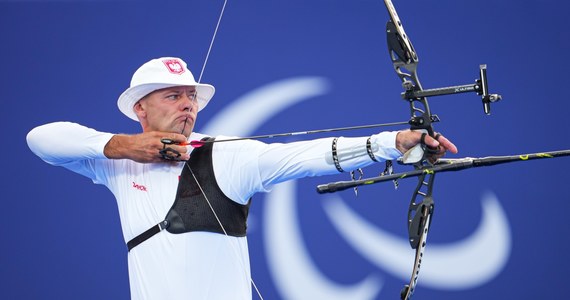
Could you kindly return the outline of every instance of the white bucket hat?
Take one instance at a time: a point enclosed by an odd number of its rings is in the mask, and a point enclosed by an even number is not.
[[[133,120],[138,121],[138,118],[134,111],[134,106],[140,99],[156,90],[176,86],[195,86],[197,92],[199,111],[205,107],[215,93],[215,89],[212,85],[197,83],[187,65],[182,59],[173,57],[162,57],[150,61],[142,65],[133,75],[129,88],[122,93],[118,99],[117,105],[122,113]]]

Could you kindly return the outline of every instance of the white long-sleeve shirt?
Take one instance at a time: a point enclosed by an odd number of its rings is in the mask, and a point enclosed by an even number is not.
[[[181,234],[172,234],[162,231],[131,250],[128,255],[131,299],[252,299],[249,255],[246,237],[234,237],[208,232],[193,232]],[[35,128],[27,135],[28,145],[33,152],[48,163],[64,167],[92,179],[94,183],[106,185],[115,196],[118,206],[123,235],[126,242],[163,220],[173,203],[184,162],[172,162],[145,164],[126,159],[115,160],[106,158],[103,153],[104,147],[113,135],[68,122],[55,122]],[[223,193],[237,203],[245,204],[254,193],[270,191],[273,184],[302,177],[339,173],[331,160],[331,149],[332,137],[314,140],[283,144],[279,143],[269,144],[251,140],[214,143],[212,157],[215,179]],[[337,143],[341,167],[346,171],[367,166],[373,162],[366,152],[366,137],[356,138],[340,138]],[[385,132],[372,136],[376,157],[379,161],[394,159],[402,155],[395,147],[395,132]],[[193,132],[188,140],[200,140],[204,135]],[[228,137],[216,137],[223,140]]]

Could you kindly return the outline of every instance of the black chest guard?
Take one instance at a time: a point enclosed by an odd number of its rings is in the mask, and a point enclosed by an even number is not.
[[[213,143],[205,143],[202,147],[196,149],[192,152],[191,157],[185,164],[180,177],[175,200],[164,221],[154,226],[131,240],[127,244],[129,251],[133,248],[164,229],[173,234],[177,234],[195,231],[204,231],[239,237],[246,236],[247,220],[251,199],[244,205],[238,204],[223,194],[215,179],[212,161],[212,153]],[[214,140],[213,137],[206,140]],[[207,200],[204,195],[207,195]]]
[[[195,231],[207,231],[239,237],[246,236],[247,220],[250,203],[243,205],[237,203],[225,196],[219,187],[214,175],[212,160],[212,153],[213,143],[205,143],[203,146],[194,150],[182,171],[175,201],[166,218],[168,224],[167,231],[174,234]]]

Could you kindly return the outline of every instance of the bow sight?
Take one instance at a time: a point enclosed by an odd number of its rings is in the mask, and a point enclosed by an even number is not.
[[[402,85],[405,91],[401,95],[403,99],[410,101],[432,96],[437,96],[471,92],[475,92],[481,96],[485,114],[490,114],[490,103],[499,101],[502,97],[498,94],[489,94],[486,68],[485,64],[480,65],[479,79],[472,84],[429,89],[422,89],[418,79],[416,71],[419,60],[418,56],[414,48],[405,31],[391,0],[384,0],[391,18],[387,23],[386,28],[388,49],[395,69],[398,75],[402,80]]]
[[[446,87],[420,90],[415,89],[413,83],[410,81],[403,82],[403,86],[406,91],[401,93],[402,98],[406,100],[411,100],[426,97],[446,95],[463,93],[474,92],[481,96],[485,114],[490,115],[490,104],[498,101],[502,99],[501,95],[497,94],[489,94],[488,89],[487,77],[486,70],[487,66],[483,63],[480,67],[480,77],[476,80],[474,84],[470,84]]]

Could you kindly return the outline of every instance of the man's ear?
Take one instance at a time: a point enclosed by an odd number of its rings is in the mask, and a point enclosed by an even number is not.
[[[142,103],[140,102],[142,101],[138,101],[134,106],[133,109],[136,115],[138,116],[139,120],[142,118],[146,117],[146,112]]]

